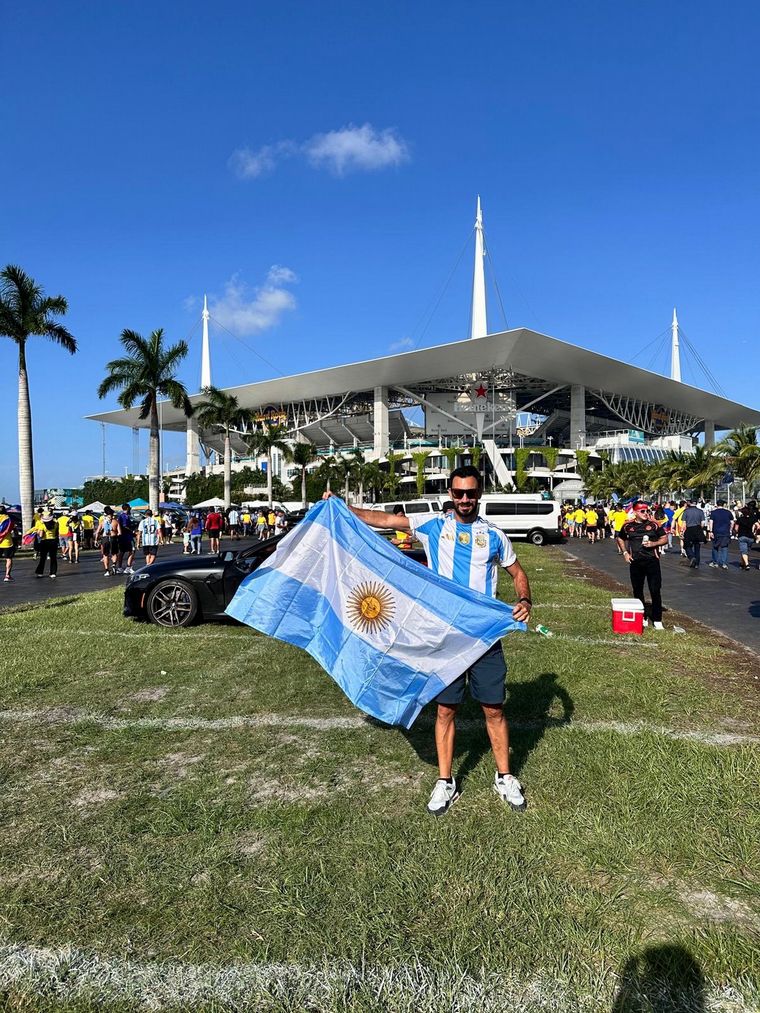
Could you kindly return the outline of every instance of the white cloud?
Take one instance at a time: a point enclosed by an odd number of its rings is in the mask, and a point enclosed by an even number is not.
[[[188,295],[183,301],[183,307],[186,312],[190,312],[196,308],[199,303],[198,297],[194,295]]]
[[[242,337],[259,333],[277,325],[284,314],[295,309],[297,304],[294,294],[282,286],[297,282],[297,276],[288,268],[275,264],[270,270],[263,285],[249,288],[236,273],[226,284],[223,297],[211,297],[209,311],[215,320],[234,334]]]
[[[267,277],[267,282],[272,285],[285,284],[295,284],[299,280],[295,272],[284,266],[275,264],[270,267]]]
[[[355,170],[376,170],[401,164],[409,158],[407,144],[391,129],[377,131],[369,122],[360,127],[350,125],[341,129],[315,135],[304,145],[304,151],[310,163],[316,168],[325,168],[339,176]]]
[[[391,354],[410,350],[414,347],[414,343],[411,337],[406,336],[392,343],[388,349]]]
[[[373,171],[402,164],[410,159],[408,145],[393,128],[378,130],[368,122],[360,126],[350,125],[325,133],[316,134],[304,142],[283,140],[254,149],[245,147],[235,150],[229,160],[229,166],[238,177],[244,179],[255,179],[274,171],[280,161],[292,157],[303,157],[315,169],[324,169],[340,177],[352,171]]]
[[[236,149],[229,160],[229,164],[235,174],[244,179],[258,178],[274,170],[280,160],[288,157],[297,151],[297,147],[291,141],[281,141],[274,144],[265,145],[257,150],[246,148]]]

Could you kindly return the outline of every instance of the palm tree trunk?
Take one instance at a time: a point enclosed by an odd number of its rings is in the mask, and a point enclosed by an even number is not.
[[[306,477],[306,468],[304,465],[302,468],[301,484],[302,504],[304,511],[307,507],[307,500]]]
[[[22,525],[25,532],[31,527],[34,503],[34,480],[31,412],[29,390],[25,354],[25,340],[20,340],[19,348],[18,415],[18,446],[19,490],[22,513]]]
[[[160,501],[159,492],[159,424],[156,397],[152,396],[150,419],[149,458],[149,506],[154,515],[158,514]]]
[[[267,499],[270,506],[272,505],[272,487],[273,483],[272,478],[272,456],[271,451],[267,454]]]
[[[229,429],[225,429],[224,456],[224,505],[226,510],[230,509],[231,501],[231,443]]]
[[[34,458],[31,443],[31,404],[29,400],[29,379],[26,373],[26,341],[22,340],[18,342],[18,493],[21,499],[21,524],[25,532],[31,527],[31,517],[34,512]]]

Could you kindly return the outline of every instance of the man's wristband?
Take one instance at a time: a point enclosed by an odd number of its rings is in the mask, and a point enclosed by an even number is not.
[[[518,603],[523,602],[527,603],[528,605],[532,607],[532,600],[526,597],[522,597],[518,599]]]

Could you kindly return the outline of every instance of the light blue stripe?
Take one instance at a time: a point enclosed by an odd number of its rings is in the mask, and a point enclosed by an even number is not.
[[[312,507],[301,525],[311,523],[320,524],[337,543],[385,582],[402,593],[418,600],[437,617],[468,634],[492,642],[512,629],[524,630],[526,625],[513,621],[511,607],[487,595],[447,579],[407,558],[386,540],[372,531],[350,513],[343,502],[334,498],[319,503]],[[336,504],[329,512],[323,508]]]
[[[312,588],[275,570],[257,570],[242,584],[226,611],[228,615],[268,635],[303,648],[331,675],[351,701],[362,710],[385,722],[410,727],[424,705],[440,693],[445,685],[437,676],[420,672],[378,650],[344,626],[324,596]]]

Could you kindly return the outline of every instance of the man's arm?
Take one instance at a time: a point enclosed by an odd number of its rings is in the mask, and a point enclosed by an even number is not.
[[[411,530],[409,519],[404,515],[394,515],[381,510],[369,510],[352,506],[347,504],[349,510],[363,522],[372,527],[386,529]],[[323,493],[323,499],[328,499],[335,495],[331,492]]]
[[[519,600],[512,606],[514,619],[519,622],[527,622],[530,617],[532,604],[528,577],[517,559],[515,562],[506,568],[513,580],[515,592]]]

